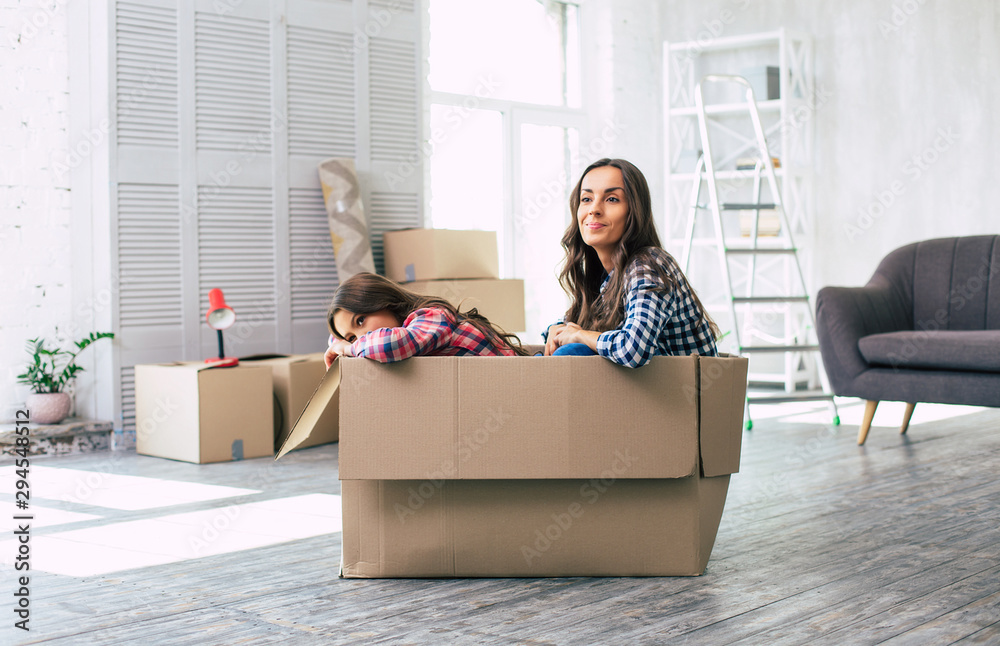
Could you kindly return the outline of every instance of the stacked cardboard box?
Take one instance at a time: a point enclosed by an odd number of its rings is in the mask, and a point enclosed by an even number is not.
[[[200,362],[136,365],[135,370],[137,453],[197,463],[217,462],[270,456],[285,439],[327,371],[321,353],[257,359],[253,357],[245,358],[236,367],[220,367]],[[335,400],[318,421],[315,432],[300,448],[338,441],[338,412]]]
[[[274,444],[273,421],[272,371],[269,367],[247,364],[230,367],[218,367],[202,362],[180,362],[169,364],[144,364],[135,366],[135,397],[136,447],[139,454],[197,463],[221,462],[262,457],[271,453]]]
[[[274,447],[275,451],[287,437],[292,427],[327,371],[323,357],[324,352],[257,359],[251,357],[240,360],[244,365],[249,363],[271,367],[275,406]],[[298,448],[304,448],[338,441],[338,411],[335,403],[329,408],[318,426],[318,432]]]
[[[433,229],[408,229],[385,232],[384,239],[385,274],[414,292],[443,298],[463,310],[475,308],[492,322],[508,332],[520,332],[525,330],[524,301],[524,285],[522,280],[500,280],[496,232],[488,231],[468,231]]]
[[[343,520],[342,577],[539,576],[631,576],[698,575],[704,571],[716,537],[732,472],[738,472],[747,369],[744,357],[656,357],[642,369],[626,369],[598,357],[420,357],[389,365],[354,358],[340,361],[341,373],[326,376],[276,458],[295,447],[317,429],[328,404],[339,398],[341,446],[339,456]]]

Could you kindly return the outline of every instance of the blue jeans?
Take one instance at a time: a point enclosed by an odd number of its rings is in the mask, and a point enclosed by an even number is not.
[[[559,347],[553,352],[552,356],[592,356],[596,355],[596,352],[583,343],[571,343]]]

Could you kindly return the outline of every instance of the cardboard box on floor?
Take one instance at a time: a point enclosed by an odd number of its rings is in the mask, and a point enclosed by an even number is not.
[[[496,233],[491,231],[432,229],[406,229],[385,232],[383,236],[385,273],[387,277],[400,283],[422,280],[484,278],[499,279],[498,245]]]
[[[301,414],[313,393],[327,372],[323,357],[325,353],[314,353],[276,357],[262,358],[250,357],[242,358],[241,363],[268,366],[272,371],[275,406],[274,450],[277,450],[288,436],[292,426]],[[339,411],[336,398],[327,408],[310,437],[297,448],[304,448],[338,441],[338,426]]]
[[[340,359],[342,384],[328,376],[314,395],[277,458],[305,437],[329,400],[340,394],[339,476],[342,482],[343,540],[342,577],[599,576],[701,575],[714,545],[731,474],[738,472],[747,370],[746,358],[656,357],[642,369],[626,369],[599,357],[420,357],[385,365],[362,359]]]
[[[262,457],[274,453],[272,374],[270,367],[243,364],[233,367],[214,367],[203,362],[180,362],[171,364],[143,364],[135,366],[135,399],[136,447],[139,454],[197,463],[221,462]]]
[[[507,332],[522,332],[526,329],[525,314],[524,281],[520,279],[462,279],[450,280],[418,281],[406,284],[406,288],[416,293],[443,298],[464,311],[474,307],[484,316]]]
[[[662,576],[702,574],[711,553],[729,486],[729,475],[738,471],[748,360],[734,357],[655,357],[648,365],[633,371],[597,357],[419,357],[385,366],[365,359],[341,359],[341,385],[325,378],[277,458],[306,436],[328,400],[340,392],[340,472],[344,527],[341,575],[348,577],[556,576]]]

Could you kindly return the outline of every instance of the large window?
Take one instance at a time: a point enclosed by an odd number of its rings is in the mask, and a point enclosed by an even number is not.
[[[537,0],[430,0],[431,184],[429,220],[432,227],[496,230],[501,245],[501,272],[504,277],[525,279],[527,331],[524,341],[537,342],[543,329],[565,312],[567,302],[556,278],[563,254],[559,241],[570,220],[566,199],[578,172],[580,134],[585,122],[580,97],[578,9],[574,4]]]

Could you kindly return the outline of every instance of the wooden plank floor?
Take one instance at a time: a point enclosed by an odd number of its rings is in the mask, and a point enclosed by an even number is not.
[[[865,447],[855,445],[857,426],[834,427],[764,418],[744,438],[742,471],[734,477],[716,546],[705,576],[690,578],[622,578],[405,580],[338,580],[340,533],[234,553],[83,578],[33,572],[31,633],[13,629],[9,570],[4,575],[0,644],[329,644],[346,643],[447,644],[1000,644],[1000,411],[988,410],[910,426],[907,437],[886,428],[874,428]],[[211,465],[195,465],[128,454],[99,454],[38,459],[33,464],[259,489],[261,493],[235,499],[240,503],[312,493],[339,494],[335,445],[295,452],[276,464],[268,459]],[[134,512],[99,509],[102,519],[71,524],[73,529],[231,505],[232,499]],[[38,501],[52,508],[99,513],[97,509],[66,502]],[[66,525],[34,529],[34,537],[66,530]]]

